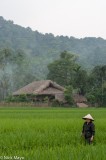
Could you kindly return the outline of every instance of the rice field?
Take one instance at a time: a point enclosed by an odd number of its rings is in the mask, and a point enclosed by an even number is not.
[[[0,110],[0,160],[4,159],[35,160],[106,160],[106,109],[104,108],[97,109],[97,108],[82,109],[74,108],[45,108],[23,107],[1,107]],[[95,118],[96,131],[95,140],[93,145],[85,145],[82,137],[81,139],[81,134],[82,126],[84,121],[80,118],[89,113]]]

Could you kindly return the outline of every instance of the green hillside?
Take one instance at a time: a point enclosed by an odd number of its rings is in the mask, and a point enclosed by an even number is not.
[[[52,61],[58,57],[61,51],[65,50],[69,51],[78,55],[79,59],[78,62],[86,68],[91,68],[94,66],[102,64],[106,64],[106,40],[105,40],[101,38],[95,38],[93,37],[91,38],[77,39],[73,37],[56,36],[56,37],[52,34],[42,34],[37,31],[32,31],[30,27],[26,28],[20,26],[13,23],[13,21],[7,21],[2,17],[0,17],[0,48],[11,48],[15,50],[20,49],[22,49],[25,53],[30,55],[32,57],[36,58],[37,64],[38,65],[42,63],[43,69],[47,70],[46,69],[47,64]]]

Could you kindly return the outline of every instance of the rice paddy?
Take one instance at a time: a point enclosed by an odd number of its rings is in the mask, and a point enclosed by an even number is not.
[[[0,110],[0,160],[3,159],[38,160],[106,160],[106,108],[89,108],[85,109],[71,108],[45,108],[23,107],[1,107]],[[96,132],[95,139],[93,145],[85,145],[84,141],[81,135],[82,126],[84,121],[80,118],[89,113],[95,118]]]

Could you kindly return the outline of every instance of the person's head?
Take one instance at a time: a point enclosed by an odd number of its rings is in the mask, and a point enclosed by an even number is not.
[[[92,120],[87,118],[84,120],[88,123],[92,122]]]

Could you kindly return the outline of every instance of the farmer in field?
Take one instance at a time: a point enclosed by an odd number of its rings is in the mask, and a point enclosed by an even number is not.
[[[93,122],[94,121],[93,117],[89,114],[88,114],[81,119],[84,119],[85,120],[84,125],[83,123],[82,136],[84,136],[85,140],[85,144],[88,144],[86,143],[91,144],[93,142],[95,133],[95,126]]]

